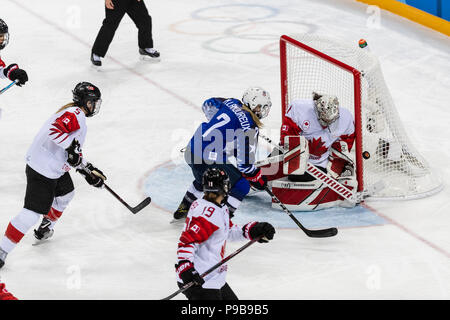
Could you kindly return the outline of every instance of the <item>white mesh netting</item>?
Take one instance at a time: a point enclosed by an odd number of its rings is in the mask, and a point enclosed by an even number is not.
[[[352,73],[333,64],[326,58],[317,56],[306,50],[297,46],[294,41],[282,38],[281,45],[286,44],[286,79],[282,79],[287,91],[287,103],[295,99],[311,99],[313,91],[326,94],[333,94],[339,98],[340,106],[349,109],[354,116],[359,108],[361,112],[361,124],[362,132],[355,132],[362,137],[362,151],[371,156],[365,160],[361,155],[355,156],[355,146],[352,154],[355,160],[362,162],[364,189],[382,180],[386,183],[384,189],[378,191],[370,198],[393,199],[403,199],[423,197],[439,191],[442,185],[440,179],[433,173],[425,160],[413,146],[407,136],[396,110],[393,100],[387,87],[377,58],[366,48],[359,48],[358,43],[350,44],[320,36],[304,34],[290,37],[360,71],[361,75],[361,104],[355,103],[354,86],[355,81]]]

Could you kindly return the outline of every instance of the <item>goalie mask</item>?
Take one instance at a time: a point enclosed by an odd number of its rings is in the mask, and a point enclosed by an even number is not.
[[[332,95],[324,95],[313,92],[313,98],[315,111],[318,119],[321,125],[326,127],[328,126],[339,118],[339,102],[337,97]]]
[[[252,110],[259,119],[262,119],[268,116],[272,104],[269,93],[263,89],[259,87],[253,87],[246,90],[243,95],[242,100],[243,104]]]
[[[9,42],[9,36],[8,27],[6,23],[1,19],[0,20],[0,50],[4,49],[6,47]]]

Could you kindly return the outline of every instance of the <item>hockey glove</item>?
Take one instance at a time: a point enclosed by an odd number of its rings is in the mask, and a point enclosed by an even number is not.
[[[195,284],[200,286],[205,282],[203,279],[194,268],[194,264],[188,260],[182,260],[176,265],[175,266],[177,275],[180,277],[184,284],[186,284],[191,282],[195,282]]]
[[[263,175],[260,168],[257,168],[253,174],[249,175],[243,174],[244,178],[245,178],[249,181],[250,185],[259,190],[263,190],[266,188],[267,184],[267,177]]]
[[[246,224],[243,228],[244,236],[249,239],[251,240],[256,238],[260,236],[262,236],[262,238],[257,242],[262,243],[266,243],[273,239],[275,233],[275,229],[270,223],[264,222],[253,222]]]
[[[4,75],[12,81],[18,80],[17,85],[20,86],[24,85],[28,80],[28,76],[25,70],[19,68],[17,64],[12,64],[3,70]]]
[[[90,163],[86,163],[88,164],[83,168],[80,168],[76,170],[78,172],[84,176],[86,181],[91,185],[98,188],[102,187],[106,178],[102,171],[97,168]]]
[[[67,161],[72,167],[76,167],[79,166],[82,162],[82,152],[80,147],[80,143],[75,139],[74,139],[69,147],[66,149],[67,153]]]

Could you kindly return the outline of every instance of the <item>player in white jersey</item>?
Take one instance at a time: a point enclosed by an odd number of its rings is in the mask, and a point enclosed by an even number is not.
[[[336,96],[320,94],[313,92],[312,99],[294,99],[287,108],[280,132],[280,146],[284,145],[287,137],[304,136],[308,142],[309,156],[306,160],[334,178],[347,180],[344,184],[350,184],[354,189],[356,182],[354,175],[354,169],[349,154],[355,139],[355,132],[354,119],[350,111],[339,106],[339,101]],[[344,203],[336,193],[330,190],[306,172],[300,175],[290,175],[285,178],[280,165],[280,169],[276,174],[267,177],[269,181],[274,180],[285,184],[272,182],[273,191],[284,204],[292,205],[291,209],[304,210],[313,210],[340,205]],[[345,202],[346,206],[350,204]],[[290,183],[289,181],[298,183]]]
[[[25,84],[28,80],[28,76],[25,70],[19,68],[16,63],[10,64],[7,67],[5,63],[0,56],[0,79],[9,79],[12,81],[18,80],[17,81],[16,85],[21,86]],[[9,42],[9,29],[7,24],[0,18],[0,51],[6,47]],[[1,108],[0,110],[0,118],[1,116]]]
[[[73,166],[84,176],[87,182],[96,187],[101,187],[106,178],[101,171],[83,160],[81,149],[85,140],[87,128],[86,123],[86,118],[98,114],[101,103],[101,94],[99,89],[91,83],[81,81],[73,91],[73,102],[62,107],[45,123],[36,136],[26,155],[26,170],[27,184],[23,209],[10,222],[3,237],[0,242],[0,269],[4,264],[7,254],[12,251],[28,230],[36,224],[42,215],[42,221],[39,227],[35,232],[35,237],[39,240],[48,239],[53,233],[53,227],[74,196],[74,185],[68,172]],[[91,173],[87,172],[83,167],[87,168]]]
[[[224,258],[227,241],[237,241],[250,240],[262,236],[259,242],[267,242],[273,239],[275,232],[274,226],[266,222],[250,222],[243,226],[234,225],[231,220],[229,210],[224,202],[231,187],[230,181],[226,172],[222,169],[213,167],[206,170],[202,178],[204,197],[194,201],[190,207],[183,230],[178,243],[176,270],[178,287],[193,281],[197,284],[183,292],[189,300],[237,300],[237,297],[226,281],[227,265],[223,264],[203,278],[200,275]]]

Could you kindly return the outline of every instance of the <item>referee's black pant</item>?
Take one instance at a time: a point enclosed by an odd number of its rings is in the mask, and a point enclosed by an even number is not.
[[[152,20],[144,3],[144,0],[139,1],[135,0],[114,0],[114,9],[109,9],[105,7],[106,15],[101,28],[97,36],[91,52],[101,57],[105,56],[110,44],[119,25],[124,15],[127,14],[132,20],[138,28],[138,45],[140,49],[153,48],[152,29]]]

